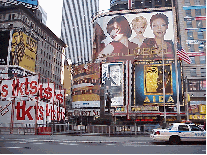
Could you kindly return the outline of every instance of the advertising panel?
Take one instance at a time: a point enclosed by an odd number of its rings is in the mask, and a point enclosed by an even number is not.
[[[0,101],[0,127],[10,127],[11,114],[12,108],[12,102],[8,101]]]
[[[0,59],[0,65],[7,65],[8,48],[9,44],[10,35],[10,31],[0,31],[0,52],[1,50]]]
[[[72,100],[73,98],[73,103],[72,103],[74,108],[79,106],[84,107],[99,107],[100,105],[100,98],[99,94],[100,86],[100,64],[96,63],[88,63],[87,65],[83,64],[84,65],[73,66],[73,88],[72,86],[73,93]]]
[[[32,38],[24,33],[23,32],[14,30],[12,37],[11,52],[11,57],[10,64],[13,65],[17,65],[22,67],[30,71],[35,72],[36,53],[37,51],[37,41]]]
[[[14,123],[20,123],[31,124],[35,124],[36,116],[35,117],[35,112],[36,102],[32,101],[17,101],[15,102],[14,119]]]
[[[18,5],[21,4],[26,6],[24,7],[35,9],[37,9],[38,5],[38,0],[0,0],[0,2],[2,2],[10,4]]]
[[[164,53],[164,57],[168,59],[174,59],[174,52],[175,54],[174,45],[174,29],[173,14],[171,8],[160,8],[159,7],[160,11],[156,11],[156,9],[142,9],[136,11],[130,12],[127,13],[127,10],[120,11],[110,12],[110,16],[100,16],[94,20],[94,32],[93,43],[94,41],[93,59],[97,61],[115,62],[118,61],[134,60],[135,59],[141,60],[145,59],[150,60],[162,59],[162,53]]]
[[[8,67],[8,74],[9,78],[13,78],[15,74],[16,76],[17,77],[21,78],[19,77],[34,75],[34,73],[28,71],[23,68],[22,68],[18,66],[16,67]]]
[[[124,86],[124,78],[123,63],[104,63],[106,64],[102,64],[102,85],[104,85],[105,93],[109,93],[110,94],[112,103],[111,104],[112,108],[114,106],[123,106],[124,100],[123,90]]]
[[[135,71],[134,84],[135,84],[134,88],[135,88],[134,92],[135,98],[134,105],[138,106],[143,105],[162,105],[163,103],[163,70],[162,61],[155,61],[151,62],[145,61],[140,61],[135,63]],[[171,60],[165,60],[164,69],[164,73],[165,79],[164,83],[165,89],[165,104],[168,105],[173,105],[178,102],[177,101],[177,97],[176,78],[175,65],[175,61]],[[180,86],[181,84],[181,78],[180,63],[178,63],[178,80]],[[180,102],[181,100],[182,89],[181,87],[179,88],[180,94]]]

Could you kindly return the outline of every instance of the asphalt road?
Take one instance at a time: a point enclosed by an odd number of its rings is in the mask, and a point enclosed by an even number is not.
[[[18,154],[62,154],[119,154],[206,154],[206,143],[200,143],[196,142],[192,143],[187,142],[176,145],[171,145],[167,143],[163,142],[155,142],[151,140],[149,136],[117,137],[95,136],[79,136],[57,135],[48,136],[32,135],[0,135],[0,154],[9,154],[13,153]]]

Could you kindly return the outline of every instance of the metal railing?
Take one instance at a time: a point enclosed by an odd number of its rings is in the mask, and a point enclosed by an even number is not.
[[[71,124],[65,123],[67,124],[38,124],[37,127],[37,135],[39,131],[43,132],[41,134],[79,134],[81,135],[86,133],[91,134],[98,134],[109,135],[114,134],[112,135],[128,134],[132,135],[145,134],[150,134],[152,130],[152,129],[160,127],[157,125],[131,125],[86,125],[88,126]],[[14,124],[13,127],[12,134],[35,134],[35,126],[28,126],[24,124]],[[8,124],[3,126],[0,123],[0,134],[11,134],[11,128],[9,122]],[[38,130],[41,128],[45,128],[47,130]]]

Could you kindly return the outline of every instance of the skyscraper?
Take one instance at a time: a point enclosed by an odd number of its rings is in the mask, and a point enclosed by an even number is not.
[[[99,0],[77,0],[73,1],[69,0],[63,0],[62,18],[61,29],[61,38],[68,46],[66,49],[66,59],[71,59],[72,63],[75,64],[77,63],[82,64],[91,61],[92,57],[92,44],[93,32],[92,17],[98,10]]]

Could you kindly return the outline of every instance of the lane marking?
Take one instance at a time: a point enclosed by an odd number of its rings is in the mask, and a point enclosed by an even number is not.
[[[117,144],[115,144],[105,144],[108,145],[112,145],[110,146],[115,145]]]
[[[1,148],[11,148],[16,149],[23,148],[25,147],[0,147]]]
[[[45,144],[43,143],[32,143],[35,144]]]
[[[78,145],[80,144],[69,143],[71,144],[67,144],[70,145]]]
[[[18,142],[21,143],[28,143],[26,142]]]
[[[203,150],[201,151],[205,151],[207,150]]]

